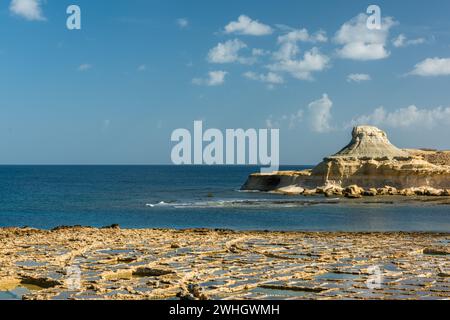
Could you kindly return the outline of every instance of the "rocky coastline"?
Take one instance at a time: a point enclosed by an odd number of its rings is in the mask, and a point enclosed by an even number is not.
[[[387,137],[386,133],[375,127],[367,126],[358,126],[353,129],[351,142],[337,153],[326,158],[312,169],[300,171],[282,171],[265,174],[256,173],[249,176],[241,189],[248,191],[255,191],[272,192],[289,195],[306,195],[344,196],[350,198],[396,195],[405,196],[435,196],[450,197],[450,151],[421,150],[417,149],[400,149],[391,144]]]
[[[186,299],[191,300],[214,299],[444,299],[450,298],[449,233],[397,232],[283,232],[212,230],[201,229],[181,230],[144,229],[138,230],[121,229],[115,225],[107,228],[73,227],[60,227],[49,231],[26,228],[0,228],[0,298],[52,300],[135,299]]]

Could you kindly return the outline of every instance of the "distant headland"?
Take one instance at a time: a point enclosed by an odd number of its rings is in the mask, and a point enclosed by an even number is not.
[[[440,151],[421,149],[399,149],[389,141],[385,132],[373,126],[358,126],[353,128],[351,142],[337,153],[326,158],[312,169],[300,171],[282,171],[265,174],[256,173],[249,176],[241,190],[272,192],[292,195],[301,194],[306,195],[323,194],[327,196],[345,196],[349,198],[359,198],[365,196],[390,195],[401,195],[410,196],[417,195],[440,196],[450,196],[450,151]]]

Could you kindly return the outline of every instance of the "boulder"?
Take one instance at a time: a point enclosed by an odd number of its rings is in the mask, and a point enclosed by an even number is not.
[[[405,188],[407,189],[403,189],[399,191],[399,194],[405,196],[412,196],[416,195],[413,189],[409,188]]]
[[[389,195],[397,195],[398,193],[398,192],[397,188],[389,186],[385,186],[385,188],[386,188]]]
[[[354,199],[362,198],[362,195],[361,194],[357,194],[345,193],[345,195],[343,195],[347,198]]]
[[[344,191],[345,196],[349,198],[358,198],[362,197],[362,195],[364,191],[365,190],[356,185],[352,185],[345,188]]]
[[[369,189],[364,191],[363,194],[365,196],[377,196],[378,193],[377,189],[373,188],[369,188]]]
[[[417,188],[411,188],[411,189],[415,194],[416,195],[421,196],[426,195],[426,191],[425,188],[421,187]]]
[[[328,186],[324,188],[324,195],[327,197],[338,196],[342,196],[345,189],[339,186],[333,185],[332,186]]]
[[[316,191],[316,189],[305,189],[302,194],[305,196],[313,196],[317,194]]]
[[[440,196],[442,194],[443,190],[439,189],[431,188],[426,188],[424,194],[428,196]]]
[[[302,194],[305,190],[304,188],[297,186],[288,186],[286,187],[280,188],[274,191],[276,193],[280,193],[286,195],[298,195]]]

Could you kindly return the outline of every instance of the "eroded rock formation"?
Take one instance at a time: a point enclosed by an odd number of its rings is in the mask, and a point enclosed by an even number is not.
[[[351,142],[339,152],[326,158],[311,170],[276,172],[269,174],[252,174],[241,189],[246,190],[272,191],[284,193],[301,194],[308,194],[322,193],[328,195],[345,195],[352,197],[382,195],[438,195],[446,196],[450,195],[450,152],[446,151],[418,150],[399,149],[390,143],[385,132],[375,127],[369,126],[358,126],[353,129]]]

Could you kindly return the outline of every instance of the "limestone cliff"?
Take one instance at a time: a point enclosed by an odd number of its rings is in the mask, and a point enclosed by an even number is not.
[[[334,194],[353,192],[358,189],[361,193],[368,192],[372,195],[389,193],[394,191],[397,195],[402,189],[404,194],[425,194],[430,192],[434,195],[450,193],[445,189],[450,189],[450,152],[439,152],[435,151],[399,149],[390,143],[385,132],[375,127],[369,126],[358,126],[353,129],[351,142],[339,152],[326,158],[311,170],[292,172],[275,172],[271,174],[252,174],[241,189],[245,190],[276,191],[290,193],[305,193],[305,190],[312,189],[321,192],[332,189]],[[344,189],[353,187],[351,192]]]

